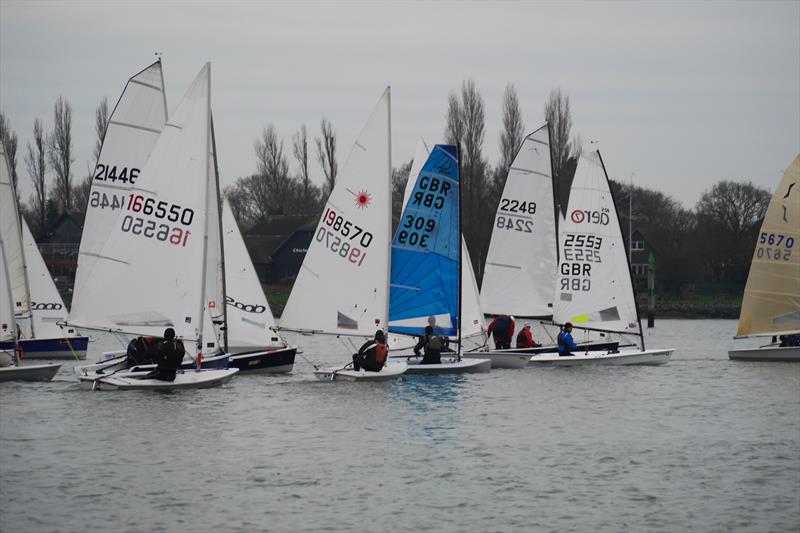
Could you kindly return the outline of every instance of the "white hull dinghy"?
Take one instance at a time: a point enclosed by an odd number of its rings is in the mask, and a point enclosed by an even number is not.
[[[352,368],[322,368],[315,370],[314,375],[321,381],[387,381],[400,378],[408,369],[408,365],[404,362],[387,362],[380,372],[369,371],[362,369],[357,371]]]
[[[407,374],[454,374],[477,373],[485,373],[490,371],[492,367],[492,361],[484,358],[478,359],[464,358],[463,354],[461,359],[454,357],[441,357],[442,364],[422,364],[422,357],[409,357],[407,360],[408,367]]]
[[[800,362],[800,347],[778,346],[778,338],[782,336],[800,335],[800,169],[800,153],[785,172],[771,199],[756,243],[742,303],[736,338],[759,337],[772,337],[772,343],[761,347],[728,351],[730,360],[768,362]]]
[[[59,370],[61,364],[43,364],[41,365],[29,365],[9,366],[0,368],[0,382],[11,381],[51,381]]]
[[[529,364],[562,365],[571,366],[579,364],[633,364],[658,365],[667,363],[674,349],[646,350],[633,285],[630,268],[615,203],[602,157],[598,150],[580,156],[571,188],[566,218],[559,234],[561,241],[561,252],[552,322],[559,324],[571,323],[574,327],[597,332],[639,337],[640,350],[573,351],[574,355],[562,357],[556,353],[532,356]]]
[[[513,353],[489,351],[490,352],[472,352],[463,354],[463,358],[476,359],[490,359],[492,369],[517,369],[526,367],[530,358],[530,354],[522,353]]]
[[[391,160],[390,88],[387,87],[359,135],[339,174],[325,206],[280,320],[280,329],[316,335],[327,335],[331,342],[335,338],[363,341],[377,336],[376,329],[384,333],[388,323],[392,169]],[[316,368],[315,376],[322,380],[382,381],[399,377],[408,368],[405,363],[387,363],[380,372],[351,370],[349,362],[336,368]]]
[[[533,365],[552,366],[610,365],[662,365],[668,362],[674,350],[670,349],[653,349],[641,351],[630,351],[608,352],[591,351],[578,353],[568,356],[561,356],[557,354],[544,354],[531,357],[529,364]]]
[[[790,347],[769,346],[750,349],[730,350],[728,353],[730,359],[738,361],[765,362],[800,362],[800,346]]]
[[[94,390],[173,390],[211,388],[228,383],[239,370],[235,368],[219,370],[179,371],[173,381],[167,381],[143,378],[139,376],[127,374],[112,375],[93,379],[87,378],[80,378],[80,383],[82,387]]]

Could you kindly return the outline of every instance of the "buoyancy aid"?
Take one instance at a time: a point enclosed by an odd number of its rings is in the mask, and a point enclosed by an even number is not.
[[[376,343],[375,350],[375,354],[376,362],[382,365],[386,362],[388,356],[389,350],[388,345],[380,343]]]

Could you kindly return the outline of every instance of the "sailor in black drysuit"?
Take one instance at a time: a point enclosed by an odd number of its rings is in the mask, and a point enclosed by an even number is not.
[[[433,329],[430,325],[425,327],[425,336],[420,338],[413,350],[416,355],[420,355],[420,353],[424,348],[424,355],[420,364],[424,365],[429,364],[441,364],[441,352],[448,352],[453,350],[448,348],[445,340],[433,333]]]
[[[167,328],[164,333],[164,340],[159,343],[157,349],[154,359],[157,364],[155,372],[148,377],[154,379],[166,381],[175,381],[176,373],[182,362],[185,354],[185,349],[181,340],[175,338],[175,331],[171,328]]]
[[[154,357],[158,349],[158,345],[163,339],[158,337],[148,336],[140,336],[132,339],[127,346],[127,356],[126,360],[128,367],[141,364],[151,364],[155,362]]]
[[[369,340],[362,345],[357,354],[353,354],[353,366],[356,371],[362,369],[375,372],[380,372],[386,362],[388,355],[388,348],[383,330],[378,330],[375,335],[374,340]]]

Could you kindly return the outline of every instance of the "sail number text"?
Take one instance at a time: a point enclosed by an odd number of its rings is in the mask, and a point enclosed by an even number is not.
[[[405,215],[401,229],[397,232],[397,243],[413,246],[418,246],[422,248],[428,248],[429,239],[436,227],[436,223],[434,219],[421,216],[409,215]]]
[[[324,226],[320,226],[317,231],[315,237],[317,241],[323,243],[327,249],[354,264],[360,267],[362,264],[367,254],[362,249],[351,245],[348,241],[343,241],[341,237],[328,230]]]
[[[445,198],[452,187],[450,183],[444,180],[435,177],[427,176],[421,176],[416,186],[422,190],[414,192],[413,196],[408,203],[412,206],[417,206],[438,209],[443,209],[445,202]]]
[[[134,184],[140,173],[140,169],[136,168],[121,167],[120,169],[115,165],[109,165],[98,163],[95,170],[94,180],[101,181],[110,181]]]
[[[163,201],[158,201],[154,198],[145,198],[141,195],[129,194],[126,209],[131,212],[154,217],[161,221],[149,220],[135,216],[127,215],[122,218],[121,231],[185,247],[191,232],[188,228],[182,228],[178,226],[161,222],[179,223],[184,226],[190,226],[194,216],[194,209],[183,207]]]
[[[560,283],[559,289],[567,291],[591,291],[591,275],[592,263],[601,263],[600,250],[602,246],[603,238],[598,236],[575,234],[570,233],[565,236],[563,251],[563,262],[559,265]]]
[[[761,232],[756,250],[756,258],[761,259],[780,261],[789,261],[791,257],[792,249],[795,243],[794,237],[771,233]]]
[[[357,238],[361,246],[368,248],[374,236],[369,232],[363,230],[363,228],[348,221],[331,208],[327,208],[323,217],[325,224],[337,232],[342,236],[352,241]]]

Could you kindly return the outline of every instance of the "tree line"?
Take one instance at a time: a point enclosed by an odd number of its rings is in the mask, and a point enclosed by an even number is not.
[[[617,199],[623,231],[627,232],[629,195],[633,195],[632,224],[656,250],[658,278],[676,287],[683,283],[699,281],[741,283],[745,282],[758,231],[770,198],[769,192],[746,181],[720,181],[705,191],[693,209],[685,209],[679,202],[659,191],[612,182],[612,191]],[[319,133],[311,139],[304,123],[292,136],[288,147],[273,124],[267,124],[254,142],[255,171],[223,189],[239,225],[247,226],[268,220],[269,216],[295,214],[319,216],[336,181],[338,169],[337,136],[332,123],[324,116],[319,123]],[[475,272],[480,283],[496,212],[507,174],[527,131],[515,86],[508,83],[501,102],[502,126],[499,138],[500,158],[493,166],[483,154],[485,139],[485,102],[473,80],[464,80],[459,90],[448,94],[443,140],[460,148],[463,228]],[[19,202],[34,235],[40,237],[61,213],[85,213],[95,161],[87,164],[87,173],[80,179],[73,170],[72,111],[67,99],[59,97],[53,107],[53,129],[46,133],[40,118],[33,122],[33,143],[27,143],[23,157],[24,166],[34,190],[27,202]],[[550,124],[552,162],[558,202],[563,214],[566,210],[570,187],[582,146],[580,136],[574,135],[569,96],[557,87],[551,91],[543,109],[542,119]],[[393,223],[399,221],[402,199],[412,161],[407,161],[393,170]],[[17,136],[6,117],[0,111],[0,129],[15,184],[17,179]],[[108,106],[105,97],[96,107],[94,159],[99,155],[108,118]],[[316,162],[325,178],[321,187],[311,182],[310,165]],[[48,186],[48,174],[54,177]]]

